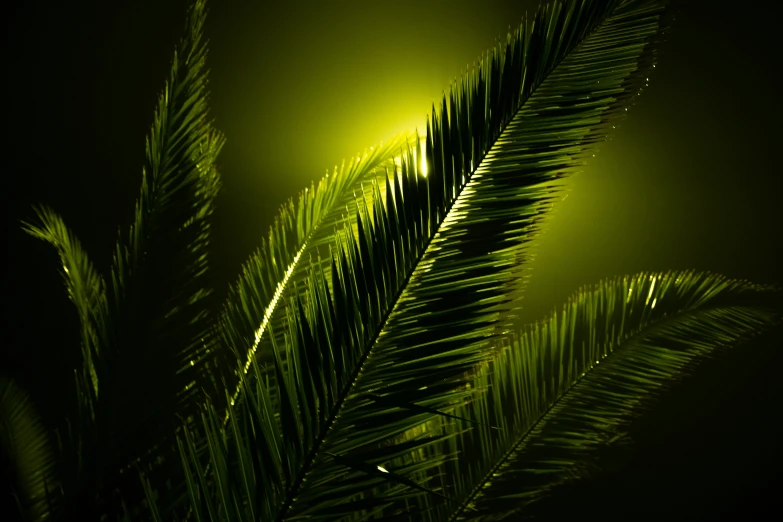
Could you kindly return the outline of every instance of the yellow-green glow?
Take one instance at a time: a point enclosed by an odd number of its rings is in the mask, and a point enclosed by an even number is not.
[[[426,150],[426,135],[422,136],[420,134],[420,144],[422,152],[421,158],[417,157],[415,148],[413,152],[414,156],[414,160],[418,165],[418,173],[425,177],[427,174],[427,170],[426,159],[424,154],[424,150]],[[402,164],[402,156],[394,156],[394,162],[397,168],[401,170]]]
[[[420,171],[422,176],[425,177],[427,176],[427,167],[425,155],[422,152],[422,157],[417,159],[420,165]],[[424,152],[426,145],[426,135],[421,141],[421,148]]]
[[[650,299],[653,293],[656,281],[656,280],[655,276],[651,276],[651,283],[647,298],[646,297],[645,305],[649,305]]]

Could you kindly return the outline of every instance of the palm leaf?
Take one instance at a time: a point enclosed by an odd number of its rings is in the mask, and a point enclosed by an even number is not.
[[[385,179],[386,171],[403,144],[412,140],[412,136],[397,136],[386,144],[371,148],[338,168],[301,192],[295,205],[293,197],[282,207],[262,244],[243,266],[239,278],[230,288],[218,326],[224,344],[243,365],[236,373],[236,379],[229,383],[234,389],[231,400],[236,401],[242,388],[240,381],[247,375],[251,362],[260,365],[265,379],[275,379],[265,370],[271,366],[271,343],[268,332],[274,331],[279,334],[278,343],[283,344],[282,334],[286,329],[286,305],[293,294],[303,296],[308,269],[311,262],[320,258],[328,261],[335,228],[342,227],[347,207],[353,204],[356,193],[369,194],[374,180]],[[324,268],[328,273],[329,265],[325,263]]]
[[[48,433],[40,419],[35,407],[27,394],[12,381],[0,377],[0,461],[7,470],[21,515],[28,521],[50,520],[50,511],[51,493],[57,489],[58,481],[54,449]]]
[[[386,178],[386,170],[400,161],[399,155],[402,146],[419,137],[399,135],[388,142],[369,149],[328,173],[317,184],[313,183],[299,194],[296,204],[292,198],[284,204],[262,243],[243,266],[239,278],[229,289],[215,332],[221,339],[223,353],[233,353],[238,365],[233,374],[225,376],[224,385],[235,391],[223,402],[213,401],[218,409],[225,409],[223,424],[229,423],[229,408],[240,400],[245,378],[257,378],[270,385],[270,402],[276,405],[278,401],[273,368],[270,332],[284,332],[287,327],[287,303],[294,294],[304,298],[309,267],[315,259],[328,261],[330,249],[334,247],[334,230],[345,226],[345,213],[348,206],[354,203],[357,193],[370,197],[373,183]],[[327,274],[331,267],[326,262],[322,268]],[[276,342],[284,344],[283,335],[278,335]],[[255,371],[248,373],[252,363],[256,366]],[[283,352],[280,356],[284,362],[287,356]],[[209,462],[204,469],[210,470]]]
[[[77,307],[82,330],[83,369],[77,372],[77,397],[80,413],[76,426],[70,425],[61,446],[73,461],[63,481],[70,489],[64,496],[75,516],[88,516],[84,510],[109,501],[111,492],[118,487],[119,474],[140,458],[147,467],[169,447],[173,448],[177,414],[184,418],[197,414],[202,389],[216,396],[214,318],[218,309],[211,292],[207,258],[211,216],[220,182],[214,163],[225,140],[207,121],[207,95],[206,44],[202,36],[205,14],[205,0],[195,0],[188,11],[185,35],[175,53],[169,78],[159,99],[147,141],[140,196],[126,241],[117,241],[107,293],[104,284],[61,219],[46,208],[37,211],[42,225],[24,224],[28,232],[55,245],[62,260],[69,294]]]
[[[659,397],[695,369],[700,361],[781,321],[780,288],[767,287],[704,272],[682,271],[663,273],[643,273],[630,277],[611,279],[578,291],[558,313],[507,338],[502,353],[478,373],[475,385],[489,392],[475,395],[474,401],[454,413],[481,422],[452,443],[464,457],[443,472],[454,478],[453,494],[475,510],[466,512],[447,505],[441,506],[441,520],[519,520],[522,509],[559,485],[586,476],[591,455],[600,447],[623,437],[633,419],[648,409]],[[470,427],[458,419],[453,428]]]
[[[160,98],[146,146],[146,160],[134,222],[129,231],[127,246],[116,245],[112,270],[113,323],[112,336],[112,391],[115,399],[127,408],[121,416],[114,416],[114,429],[146,441],[147,448],[160,440],[158,430],[151,430],[149,438],[144,434],[153,425],[166,423],[176,413],[184,417],[197,411],[187,407],[198,403],[199,388],[212,389],[210,360],[214,355],[210,315],[216,308],[209,285],[207,254],[211,216],[219,186],[219,178],[214,165],[225,139],[207,122],[207,95],[206,44],[202,36],[206,13],[204,0],[195,0],[188,13],[185,36],[175,54],[169,79]]]
[[[59,452],[56,469],[60,487],[55,495],[49,497],[47,507],[52,513],[67,512],[79,505],[82,491],[96,491],[97,485],[95,481],[99,459],[83,448],[99,449],[102,440],[100,429],[101,421],[100,404],[107,399],[101,395],[102,383],[108,374],[107,358],[109,316],[105,282],[92,263],[77,237],[70,231],[57,213],[45,206],[39,206],[34,208],[39,220],[38,225],[26,222],[21,223],[25,232],[54,246],[60,258],[62,273],[68,295],[76,308],[79,324],[82,361],[81,367],[74,370],[75,398],[75,409],[72,413],[73,418],[65,419],[68,424],[64,437],[57,433]],[[34,463],[17,464],[31,467]],[[75,423],[77,431],[72,430]]]
[[[102,276],[98,273],[78,239],[55,211],[45,206],[34,207],[40,225],[22,221],[22,229],[32,236],[47,242],[54,246],[60,259],[64,281],[69,298],[76,308],[80,326],[80,337],[83,362],[81,372],[77,372],[77,395],[85,400],[81,403],[85,411],[84,422],[91,422],[95,415],[95,405],[99,395],[98,369],[97,365],[102,363],[101,347],[106,345],[106,327],[107,316],[106,286]]]
[[[424,433],[413,439],[405,435],[464,400],[467,372],[499,350],[496,337],[511,327],[518,283],[513,267],[526,260],[525,249],[553,192],[553,183],[577,170],[637,94],[654,59],[654,48],[662,27],[665,2],[651,0],[559,2],[539,9],[533,23],[525,24],[481,61],[477,68],[449,91],[428,125],[426,146],[427,176],[422,176],[417,154],[410,145],[390,179],[374,183],[372,198],[358,197],[350,227],[337,232],[341,246],[330,255],[328,275],[323,262],[313,262],[304,293],[291,295],[284,332],[270,332],[278,400],[273,410],[267,382],[245,387],[248,411],[242,431],[243,443],[260,457],[252,467],[257,480],[248,499],[240,488],[221,490],[213,472],[207,489],[193,488],[193,503],[208,498],[218,506],[240,506],[259,501],[253,512],[263,520],[335,520],[335,513],[353,513],[352,519],[406,516],[423,487],[431,497],[446,493],[437,483],[437,469],[454,456],[444,452],[429,461],[412,458],[423,448],[454,438],[458,433]],[[240,466],[228,443],[224,454],[212,461],[235,463],[225,468],[230,477]],[[223,439],[223,430],[204,422],[208,438]],[[397,478],[416,479],[417,489]],[[239,519],[221,507],[225,520]]]

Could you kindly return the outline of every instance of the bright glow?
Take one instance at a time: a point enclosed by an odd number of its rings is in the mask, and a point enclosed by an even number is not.
[[[426,160],[424,154],[424,150],[426,150],[426,136],[424,137],[420,137],[420,141],[422,152],[422,157],[420,158],[415,157],[416,155],[415,148],[413,151],[414,157],[414,161],[418,162],[418,171],[422,176],[427,177],[427,169]],[[395,156],[393,159],[395,165],[400,169],[402,168],[402,156]]]
[[[388,473],[390,472],[381,466],[377,466],[377,469],[382,472],[384,473]]]
[[[651,276],[651,284],[645,304],[646,305],[648,305],[651,297],[652,297],[653,291],[655,287],[656,282],[656,278],[655,276]]]
[[[420,171],[423,177],[426,177],[428,173],[427,169],[426,158],[424,152],[426,149],[426,134],[421,140],[421,144],[422,156],[419,160],[420,166]]]

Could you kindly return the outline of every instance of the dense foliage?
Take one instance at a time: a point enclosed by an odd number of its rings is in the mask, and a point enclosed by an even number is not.
[[[37,207],[38,222],[23,224],[26,232],[55,246],[69,296],[79,315],[83,365],[75,371],[75,409],[54,437],[43,430],[30,400],[10,381],[0,381],[0,441],[22,515],[31,520],[112,520],[116,518],[170,520],[407,520],[428,521],[520,519],[528,505],[562,484],[588,476],[595,450],[621,440],[631,421],[708,356],[781,322],[779,289],[692,270],[639,274],[607,280],[577,291],[559,312],[533,325],[520,325],[517,316],[530,262],[529,247],[565,178],[580,169],[642,90],[656,60],[656,49],[667,26],[669,7],[665,0],[573,0],[544,4],[447,91],[433,111],[424,136],[405,135],[363,153],[287,202],[222,304],[212,297],[208,256],[211,217],[220,184],[216,161],[225,140],[208,119],[204,0],[194,1],[150,130],[134,224],[118,241],[110,275],[98,274],[78,240],[52,209]]]

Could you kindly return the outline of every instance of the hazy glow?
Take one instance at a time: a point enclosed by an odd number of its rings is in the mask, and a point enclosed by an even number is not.
[[[427,176],[427,170],[426,159],[424,153],[426,149],[426,134],[424,137],[420,136],[420,141],[422,153],[422,157],[420,158],[416,157],[416,153],[415,148],[413,152],[414,156],[414,161],[418,162],[418,173],[425,177]],[[395,156],[393,160],[396,166],[401,169],[402,165],[402,156]]]

